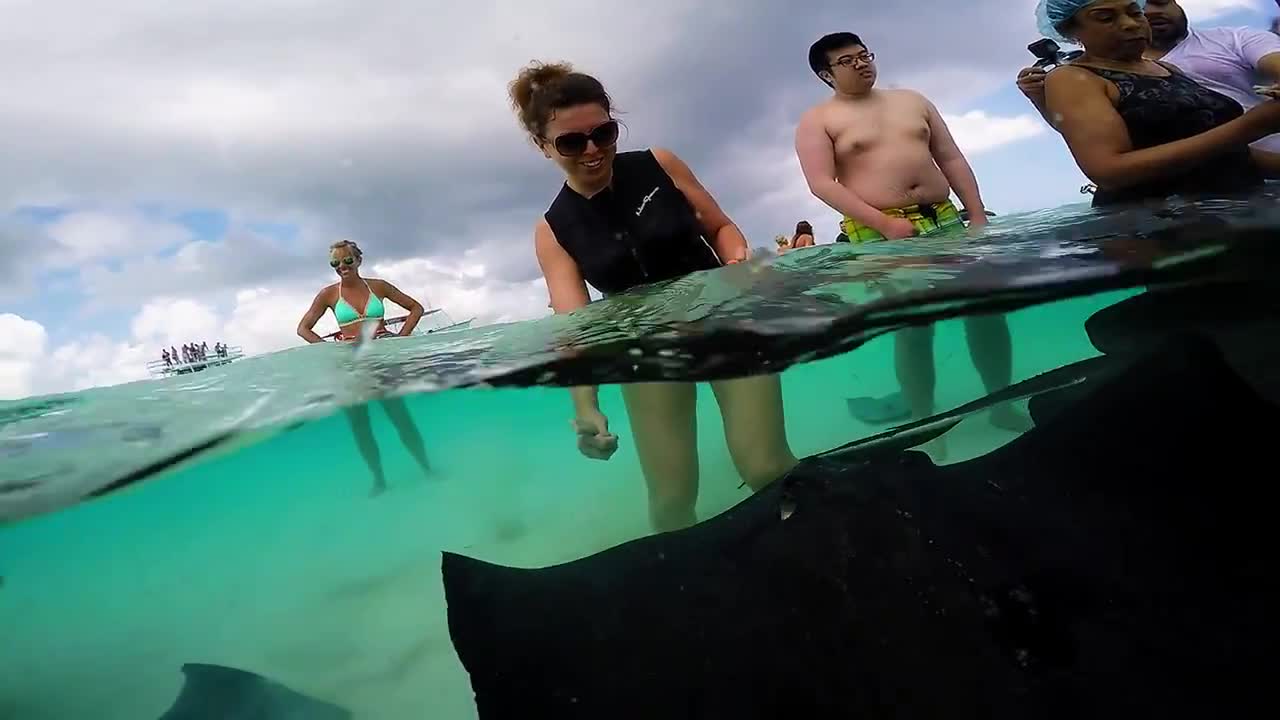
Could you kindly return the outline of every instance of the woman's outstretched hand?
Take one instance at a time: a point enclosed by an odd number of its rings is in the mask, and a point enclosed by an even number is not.
[[[609,460],[618,448],[618,437],[609,432],[607,418],[597,410],[580,414],[571,423],[578,437],[578,447],[580,452],[588,458],[600,460]]]

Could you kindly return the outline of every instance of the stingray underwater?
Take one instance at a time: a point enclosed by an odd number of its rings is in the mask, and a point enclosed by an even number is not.
[[[1091,318],[1090,335],[1106,354],[1047,373],[956,410],[807,458],[788,476],[723,513],[688,529],[641,538],[571,562],[534,569],[506,567],[447,552],[441,556],[450,634],[470,678],[481,718],[543,717],[940,717],[1130,717],[1142,712],[1187,717],[1240,712],[1267,697],[1265,689],[1245,679],[1268,658],[1255,639],[1278,595],[1266,584],[1274,542],[1267,528],[1271,510],[1245,499],[1239,468],[1273,464],[1269,446],[1280,427],[1278,365],[1256,360],[1247,381],[1239,372],[1241,352],[1221,337],[1226,322],[1208,332],[1178,306],[1230,307],[1235,287],[1210,287],[1138,296]],[[984,456],[943,467],[912,448],[996,403],[1029,396],[1036,428]],[[1184,322],[1151,323],[1151,317],[1184,318]],[[1243,327],[1262,327],[1245,312]]]

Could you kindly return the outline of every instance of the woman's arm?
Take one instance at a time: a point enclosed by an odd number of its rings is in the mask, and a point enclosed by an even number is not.
[[[1055,126],[1051,115],[1047,109],[1044,84],[1047,73],[1043,68],[1027,67],[1019,71],[1016,82],[1018,88],[1030,102],[1041,116],[1051,127]]]
[[[313,328],[329,307],[328,296],[330,288],[326,287],[317,294],[297,326],[297,334],[309,343],[315,344],[324,342],[323,338],[314,332]]]
[[[421,319],[424,313],[424,308],[417,300],[404,293],[386,280],[376,280],[382,291],[381,296],[410,311],[398,334],[403,337],[411,334]]]
[[[691,170],[682,160],[669,150],[655,148],[651,152],[693,208],[722,263],[729,264],[745,261],[748,256],[748,245],[744,235],[721,208],[713,197],[702,185]]]
[[[1265,177],[1269,179],[1280,179],[1280,153],[1266,151],[1255,148],[1250,148],[1251,154],[1255,163],[1260,169]]]
[[[552,308],[557,315],[570,313],[587,305],[591,301],[585,282],[576,263],[559,243],[546,220],[540,220],[535,228],[535,248],[537,259],[548,287]],[[592,413],[599,413],[598,390],[596,386],[578,386],[570,389],[575,410],[579,417]]]
[[[1141,150],[1134,150],[1126,126],[1108,96],[1105,82],[1085,70],[1064,66],[1050,73],[1045,82],[1047,106],[1081,171],[1101,188],[1122,188],[1158,178],[1169,173],[1186,170],[1227,151],[1244,146],[1270,133],[1269,125],[1279,125],[1280,115],[1275,108],[1267,108],[1261,113],[1256,112],[1271,103],[1256,107],[1243,116],[1193,137]]]

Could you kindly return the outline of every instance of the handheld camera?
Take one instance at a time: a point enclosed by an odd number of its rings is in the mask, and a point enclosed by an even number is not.
[[[1037,59],[1033,67],[1040,68],[1048,68],[1063,64],[1081,55],[1083,51],[1076,51],[1064,53],[1054,40],[1047,38],[1043,38],[1028,45],[1028,49]]]

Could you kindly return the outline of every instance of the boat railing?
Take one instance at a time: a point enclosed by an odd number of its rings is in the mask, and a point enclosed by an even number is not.
[[[240,346],[227,346],[225,355],[220,355],[210,350],[203,359],[165,363],[164,359],[149,361],[146,365],[148,371],[155,375],[165,375],[179,373],[192,372],[214,366],[230,363],[243,357],[244,353]]]

